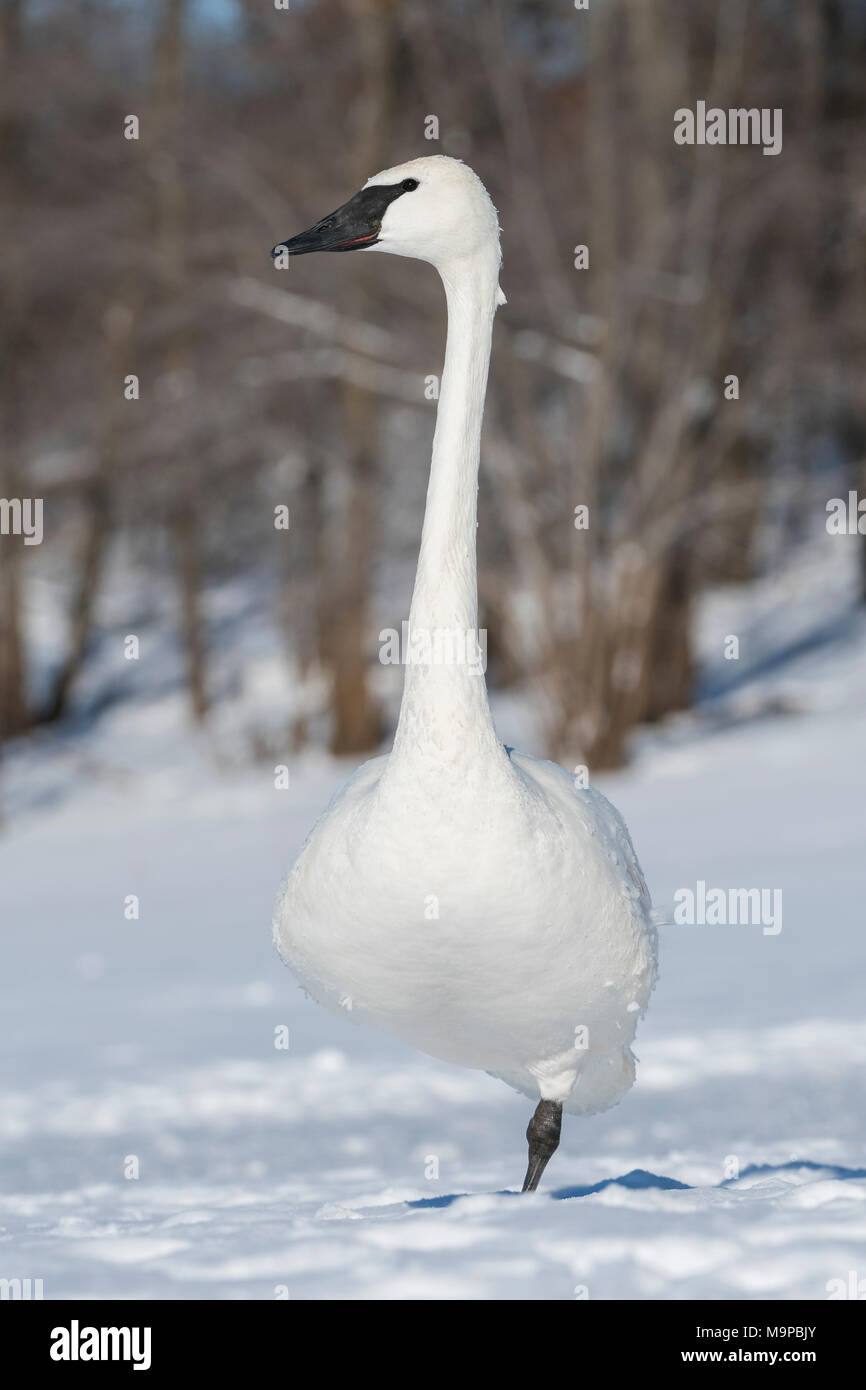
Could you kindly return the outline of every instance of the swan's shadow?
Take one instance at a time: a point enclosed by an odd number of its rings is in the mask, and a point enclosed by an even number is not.
[[[843,1181],[847,1180],[866,1179],[866,1168],[850,1168],[830,1163],[823,1163],[807,1160],[793,1160],[780,1164],[752,1164],[745,1168],[738,1177],[725,1180],[718,1186],[725,1188],[746,1177],[762,1174],[769,1175],[786,1171],[806,1170],[824,1173],[837,1180]]]
[[[612,1179],[605,1179],[594,1184],[556,1189],[549,1194],[552,1199],[559,1200],[590,1195],[613,1185],[630,1188],[686,1189],[688,1185],[671,1178],[653,1174],[643,1170],[633,1170],[623,1176]],[[446,1207],[470,1194],[460,1193],[409,1201],[406,1205],[413,1208],[427,1208]],[[511,1189],[498,1192],[492,1195],[515,1197],[523,1195],[519,1192]]]
[[[651,1189],[668,1190],[688,1190],[691,1186],[673,1178],[654,1174],[646,1170],[635,1169],[617,1178],[605,1179],[593,1184],[555,1189],[551,1194],[553,1200],[563,1200],[591,1195],[600,1192],[609,1187],[614,1186],[637,1190]]]
[[[694,1190],[693,1186],[672,1178],[637,1169],[616,1178],[602,1180],[593,1184],[554,1189],[549,1195],[554,1200],[564,1200],[592,1195],[612,1186],[635,1190]],[[819,1163],[807,1160],[793,1160],[782,1164],[753,1164],[746,1167],[737,1177],[724,1180],[717,1187],[724,1189],[750,1176],[776,1174],[786,1171],[806,1170],[824,1173],[837,1180],[866,1179],[866,1168],[848,1168],[840,1165]],[[471,1194],[457,1193],[409,1201],[405,1204],[411,1208],[443,1208]],[[516,1197],[522,1195],[514,1190],[503,1190],[493,1195]]]

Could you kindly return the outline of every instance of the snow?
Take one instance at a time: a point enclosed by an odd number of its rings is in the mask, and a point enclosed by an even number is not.
[[[783,929],[775,936],[749,926],[661,926],[661,979],[639,1033],[637,1084],[617,1109],[588,1120],[565,1118],[562,1143],[536,1196],[520,1198],[530,1104],[490,1077],[437,1062],[313,1005],[299,990],[271,947],[270,920],[278,885],[313,819],[351,769],[320,756],[293,757],[290,789],[276,790],[272,766],[215,756],[214,738],[190,738],[180,698],[158,683],[82,728],[21,742],[4,764],[0,798],[7,819],[0,842],[3,1047],[1,1112],[0,1276],[43,1279],[45,1297],[296,1299],[826,1298],[828,1281],[866,1275],[866,1105],[863,756],[866,733],[866,621],[854,611],[855,551],[827,537],[772,583],[713,596],[700,615],[705,694],[696,712],[640,736],[633,765],[600,783],[626,817],[657,905],[670,921],[676,889],[707,885],[783,890]],[[502,738],[539,753],[526,703],[509,697],[495,708]],[[274,700],[273,651],[250,638],[250,689]],[[741,635],[740,663],[717,660],[727,634]],[[130,894],[140,898],[139,920],[123,915]],[[287,1026],[289,1049],[274,1045]]]

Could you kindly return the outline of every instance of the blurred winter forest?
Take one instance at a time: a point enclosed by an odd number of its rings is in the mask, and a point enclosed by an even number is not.
[[[378,633],[406,619],[421,522],[445,326],[442,290],[432,268],[379,255],[315,256],[276,271],[269,247],[340,205],[375,171],[423,154],[454,154],[478,170],[501,214],[507,306],[497,315],[479,497],[480,595],[492,689],[529,692],[548,755],[601,768],[623,762],[633,729],[689,707],[696,693],[693,608],[708,587],[768,574],[823,521],[826,498],[865,486],[866,426],[866,5],[850,0],[592,0],[587,11],[566,0],[292,0],[288,11],[257,0],[0,0],[0,176],[2,180],[0,496],[44,498],[44,543],[0,536],[0,740],[95,714],[129,686],[88,678],[94,662],[123,667],[123,638],[158,620],[172,631],[191,724],[206,727],[241,669],[227,676],[219,593],[243,584],[252,612],[269,612],[286,679],[279,727],[248,754],[315,747],[361,755],[389,736],[400,679],[383,680]],[[706,105],[783,109],[783,151],[675,144],[674,110]],[[289,530],[274,527],[278,506],[290,508]],[[574,526],[577,507],[588,507],[589,528]]]

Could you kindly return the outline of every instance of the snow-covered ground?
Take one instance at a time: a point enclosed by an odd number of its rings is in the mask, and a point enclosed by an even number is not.
[[[43,1279],[44,1297],[517,1299],[828,1297],[828,1280],[866,1279],[866,968],[865,893],[866,622],[853,611],[854,547],[826,537],[780,581],[714,597],[701,614],[706,696],[698,712],[640,739],[633,766],[602,784],[626,816],[658,907],[671,920],[678,888],[782,890],[782,927],[671,925],[661,927],[662,978],[638,1037],[638,1084],[618,1108],[592,1120],[569,1119],[539,1195],[519,1198],[530,1104],[490,1077],[443,1065],[321,1010],[302,995],[270,946],[270,915],[281,874],[348,767],[307,756],[293,763],[290,789],[276,790],[271,763],[235,771],[185,733],[182,705],[170,691],[116,704],[87,729],[28,740],[3,766],[0,856],[2,1046],[0,1277]],[[524,705],[508,699],[497,710],[502,737],[538,752]],[[721,661],[724,637],[740,636],[740,662]],[[139,919],[124,915],[129,894],[139,898]]]

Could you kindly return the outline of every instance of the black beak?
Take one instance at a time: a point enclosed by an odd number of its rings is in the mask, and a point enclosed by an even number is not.
[[[401,184],[375,186],[364,188],[345,204],[307,230],[274,246],[271,252],[272,258],[286,252],[293,256],[321,251],[340,252],[366,248],[375,245],[378,240],[383,216],[391,202],[404,191]]]

